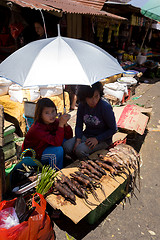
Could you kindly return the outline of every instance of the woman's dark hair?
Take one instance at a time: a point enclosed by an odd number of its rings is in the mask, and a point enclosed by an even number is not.
[[[37,122],[43,123],[42,116],[42,112],[45,107],[51,107],[56,109],[57,112],[57,110],[56,106],[53,101],[48,98],[41,98],[43,99],[39,99],[36,105],[34,119],[34,121],[39,121]]]
[[[98,91],[100,93],[100,97],[104,96],[103,95],[103,86],[101,82],[97,82],[95,83],[91,86],[85,85],[79,85],[78,94],[77,96],[79,101],[81,102],[85,102],[86,100],[86,98],[92,98],[94,94],[95,91]]]

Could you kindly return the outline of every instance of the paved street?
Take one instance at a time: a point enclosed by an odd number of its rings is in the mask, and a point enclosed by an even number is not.
[[[136,89],[136,93],[133,97],[137,97],[137,99],[128,101],[127,104],[131,103],[144,105],[146,107],[152,107],[152,111],[148,125],[148,130],[143,137],[138,136],[134,139],[130,139],[130,143],[139,151],[143,161],[141,169],[141,192],[135,191],[137,198],[134,196],[129,200],[127,199],[124,209],[120,202],[110,213],[105,214],[95,225],[90,225],[86,222],[82,220],[79,224],[76,225],[63,215],[59,220],[55,220],[55,224],[54,228],[56,233],[56,240],[67,240],[66,231],[70,237],[73,236],[73,239],[96,240],[141,240],[160,240],[160,230],[159,226],[160,220],[160,166],[159,162],[160,150],[160,98],[160,81],[155,81],[147,79],[148,83],[141,82]],[[75,118],[72,118],[72,123],[75,123]]]

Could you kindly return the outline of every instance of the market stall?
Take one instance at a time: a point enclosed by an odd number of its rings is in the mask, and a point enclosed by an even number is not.
[[[97,152],[91,155],[89,159],[83,163],[78,160],[59,171],[57,171],[58,175],[54,175],[54,180],[48,193],[45,198],[49,205],[54,209],[59,209],[62,213],[73,221],[73,223],[77,224],[83,219],[90,224],[94,224],[120,200],[125,198],[127,193],[129,193],[131,197],[134,193],[134,187],[136,183],[139,188],[141,158],[138,153],[138,152],[124,141],[128,133],[118,132],[118,139],[115,135],[113,138],[114,145],[110,149]],[[149,118],[142,113],[151,111],[135,105],[126,105],[128,106],[118,107],[115,110],[116,119],[119,129],[129,132],[136,132],[139,134],[143,135]],[[89,181],[89,185],[87,186],[86,193],[87,198],[80,197],[76,195],[70,199],[71,193],[64,195],[64,193],[60,193],[60,188],[56,189],[57,187],[56,183],[63,186],[64,189],[66,184],[63,176],[69,177],[75,183],[75,175],[83,173],[87,168],[90,173],[96,172],[97,167],[91,168],[92,164],[97,164],[101,169],[99,172],[99,179]],[[33,181],[27,185],[22,184],[18,181],[19,190],[15,188],[13,196],[20,196],[22,193],[25,197],[31,195],[38,190],[35,180],[31,180]],[[86,163],[90,165],[89,169],[86,164]],[[33,187],[29,188],[30,184]],[[90,175],[85,174],[86,177]],[[120,133],[123,135],[120,137]],[[35,177],[36,181],[37,181],[36,175]]]
[[[85,217],[87,221],[91,224],[95,223],[104,213],[108,210],[121,198],[125,196],[124,192],[127,191],[128,186],[127,185],[127,179],[129,182],[127,171],[115,176],[111,174],[109,165],[108,168],[104,175],[97,182],[97,188],[95,184],[95,191],[91,188],[87,196],[87,200],[81,196],[81,198],[76,196],[75,203],[74,205],[67,197],[65,198],[63,194],[56,195],[51,193],[46,199],[49,204],[55,209],[59,209],[76,224]],[[83,163],[78,161],[59,172],[59,177],[63,179],[67,175],[70,179],[72,175],[74,180],[74,173],[77,174],[77,170],[81,172],[81,167],[80,167]],[[103,157],[107,156],[109,161],[109,156],[108,151],[104,150],[91,155],[90,159],[97,163],[99,162],[99,158],[97,154],[100,153]],[[110,154],[114,152],[116,148],[110,148]],[[134,170],[131,168],[129,173],[134,175]],[[116,149],[120,152],[120,147]],[[88,160],[89,164],[92,161]],[[105,164],[106,163],[104,159]],[[87,164],[86,167],[87,170]],[[91,180],[96,181],[97,180]]]

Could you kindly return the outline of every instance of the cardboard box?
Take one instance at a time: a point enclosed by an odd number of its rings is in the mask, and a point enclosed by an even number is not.
[[[124,189],[125,189],[127,183],[127,179],[126,181],[118,186],[111,194],[108,198],[108,201],[107,199],[102,202],[97,208],[89,213],[85,218],[85,219],[89,224],[93,224],[97,222],[103,215],[110,211],[111,208],[118,202],[125,197]]]
[[[113,143],[114,143],[118,141],[124,140],[126,138],[128,134],[120,132],[118,132],[114,134],[112,139]]]
[[[145,115],[150,113],[152,109],[147,109],[140,107],[136,105],[125,105],[127,106],[118,107],[114,107],[113,109],[115,116],[118,128],[124,129],[127,130],[134,131],[140,134],[141,135],[143,135],[149,119],[149,116]]]
[[[104,195],[100,188],[96,188],[96,192],[100,201],[95,200],[92,194],[88,194],[88,200],[93,203],[97,205],[95,206],[89,205],[85,203],[84,199],[82,199],[78,197],[76,197],[76,205],[71,204],[69,201],[65,200],[64,199],[61,195],[57,195],[51,194],[50,195],[46,197],[46,201],[55,209],[60,209],[63,213],[65,215],[69,218],[76,224],[82,219],[86,217],[86,220],[91,224],[95,223],[111,206],[113,206],[122,195],[121,189],[123,188],[124,191],[124,184],[127,178],[125,174],[122,174],[122,178],[121,176],[116,176],[115,178],[116,180],[107,175],[102,177],[101,179],[101,183],[105,192],[105,197]],[[74,165],[77,165],[78,167],[79,161],[75,161],[77,162],[72,165],[72,164],[66,168],[65,168],[61,170],[64,174],[68,176],[69,174],[75,172],[78,168]],[[118,194],[117,196],[113,194],[116,190],[117,189],[120,189],[120,193],[119,190],[118,190]],[[108,151],[104,150],[102,150],[98,152],[104,154]],[[91,154],[94,159],[97,155],[97,152],[95,154]],[[108,198],[112,201],[111,203],[106,200],[106,198]],[[104,204],[103,206],[104,200],[105,202],[106,208],[103,208]],[[100,212],[99,208],[102,208]],[[96,213],[98,210],[99,214]],[[59,174],[61,174],[60,171]],[[118,187],[121,186],[120,188]],[[116,198],[113,197],[115,196]]]
[[[112,106],[115,105],[120,105],[121,102],[120,101],[118,98],[112,95],[111,95],[107,94],[109,95],[104,95],[105,98],[109,101]]]

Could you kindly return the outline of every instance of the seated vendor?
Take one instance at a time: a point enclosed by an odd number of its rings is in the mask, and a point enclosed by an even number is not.
[[[80,160],[87,159],[89,155],[98,150],[105,149],[109,147],[112,142],[112,136],[116,133],[117,129],[114,113],[110,104],[106,101],[102,99],[103,93],[103,87],[102,83],[98,82],[90,86],[79,86],[78,94],[78,98],[80,102],[78,106],[77,117],[76,122],[75,133],[75,137],[68,140],[63,144],[64,150],[67,155],[74,155]],[[87,127],[83,131],[83,123]]]
[[[70,139],[73,135],[72,128],[67,123],[70,117],[70,114],[61,114],[57,118],[57,109],[53,101],[48,98],[43,98],[38,100],[35,111],[34,122],[27,133],[24,141],[22,146],[22,150],[29,148],[34,149],[36,153],[36,158],[40,160],[42,164],[46,164],[51,166],[52,168],[63,169],[63,149],[62,144],[65,139]]]

